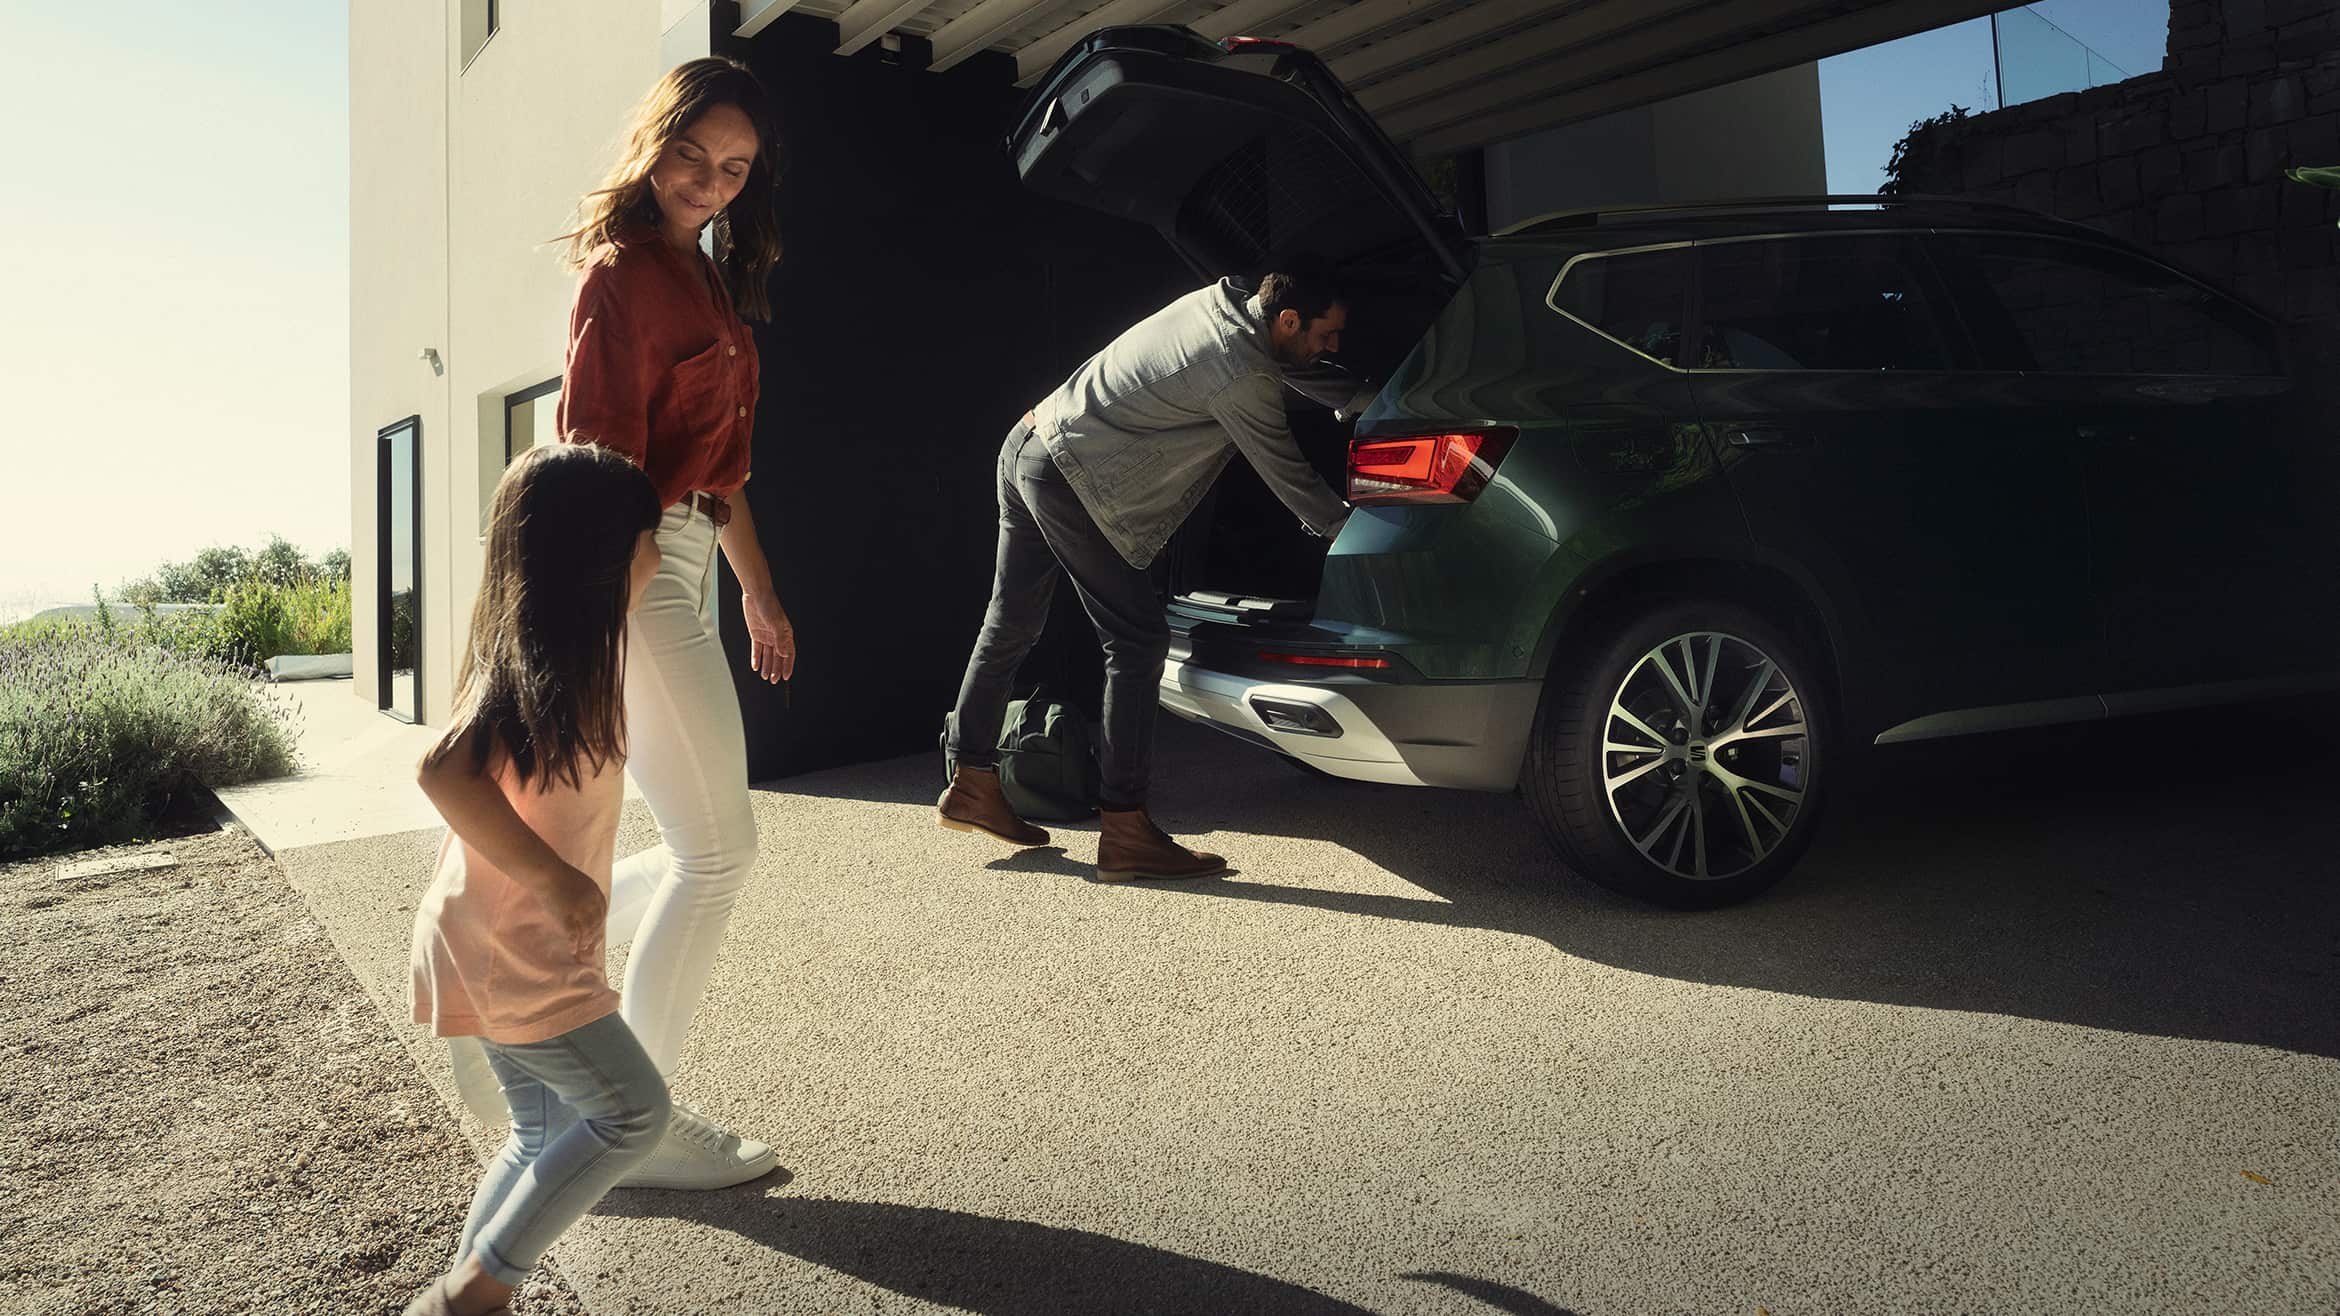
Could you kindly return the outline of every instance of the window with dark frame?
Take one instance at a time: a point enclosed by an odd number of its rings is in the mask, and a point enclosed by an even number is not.
[[[1574,261],[1563,273],[1550,301],[1554,308],[1640,354],[1668,365],[1679,365],[1683,313],[1687,302],[1688,249],[1668,249],[1599,255]]]
[[[557,438],[557,417],[561,380],[557,377],[504,396],[501,433],[492,432],[492,424],[482,423],[479,446],[479,532],[484,536],[495,490],[505,470],[527,450]]]
[[[1941,239],[1988,293],[1979,328],[1989,368],[2058,374],[2272,376],[2282,374],[2281,357],[2267,326],[2245,308],[2163,266],[2090,244],[2022,236],[1959,235]]]
[[[505,398],[504,461],[507,466],[529,448],[557,437],[555,425],[561,380],[557,376]]]
[[[1692,366],[1706,369],[1809,371],[1951,370],[1956,366],[1916,242],[1898,234],[1801,237],[1718,243],[1700,246],[1700,339]]]
[[[461,10],[462,66],[466,68],[499,28],[499,0],[462,0]]]

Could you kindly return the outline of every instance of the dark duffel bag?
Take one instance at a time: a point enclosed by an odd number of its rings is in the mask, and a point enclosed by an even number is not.
[[[999,743],[1001,784],[1008,803],[1023,819],[1038,821],[1078,821],[1093,817],[1097,812],[1100,782],[1090,721],[1080,709],[1051,699],[1044,685],[1027,698],[1008,703]],[[947,780],[956,769],[949,733],[951,719],[948,715],[942,740]]]

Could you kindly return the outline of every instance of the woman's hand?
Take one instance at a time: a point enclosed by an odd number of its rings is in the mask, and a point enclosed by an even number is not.
[[[796,656],[796,645],[792,624],[774,591],[746,591],[742,597],[743,614],[751,642],[750,668],[770,684],[792,679]]]

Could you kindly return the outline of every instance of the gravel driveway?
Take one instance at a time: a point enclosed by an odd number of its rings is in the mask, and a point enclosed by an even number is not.
[[[459,1229],[477,1169],[469,1148],[275,863],[241,831],[181,820],[164,841],[0,866],[0,1110],[0,1314],[84,1316],[107,1313],[393,1313],[442,1263]],[[585,1310],[558,1276],[540,1273],[515,1309],[536,1316]],[[167,855],[176,866],[71,876],[71,866]]]

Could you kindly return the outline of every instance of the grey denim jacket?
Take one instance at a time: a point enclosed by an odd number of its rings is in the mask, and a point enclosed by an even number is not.
[[[1133,567],[1146,569],[1194,508],[1234,452],[1240,451],[1275,494],[1313,534],[1330,539],[1350,511],[1303,457],[1287,426],[1280,390],[1287,386],[1335,409],[1362,408],[1374,387],[1333,366],[1290,368],[1276,360],[1256,297],[1230,279],[1181,297],[1119,336],[1032,410],[1035,432],[1105,536]]]

